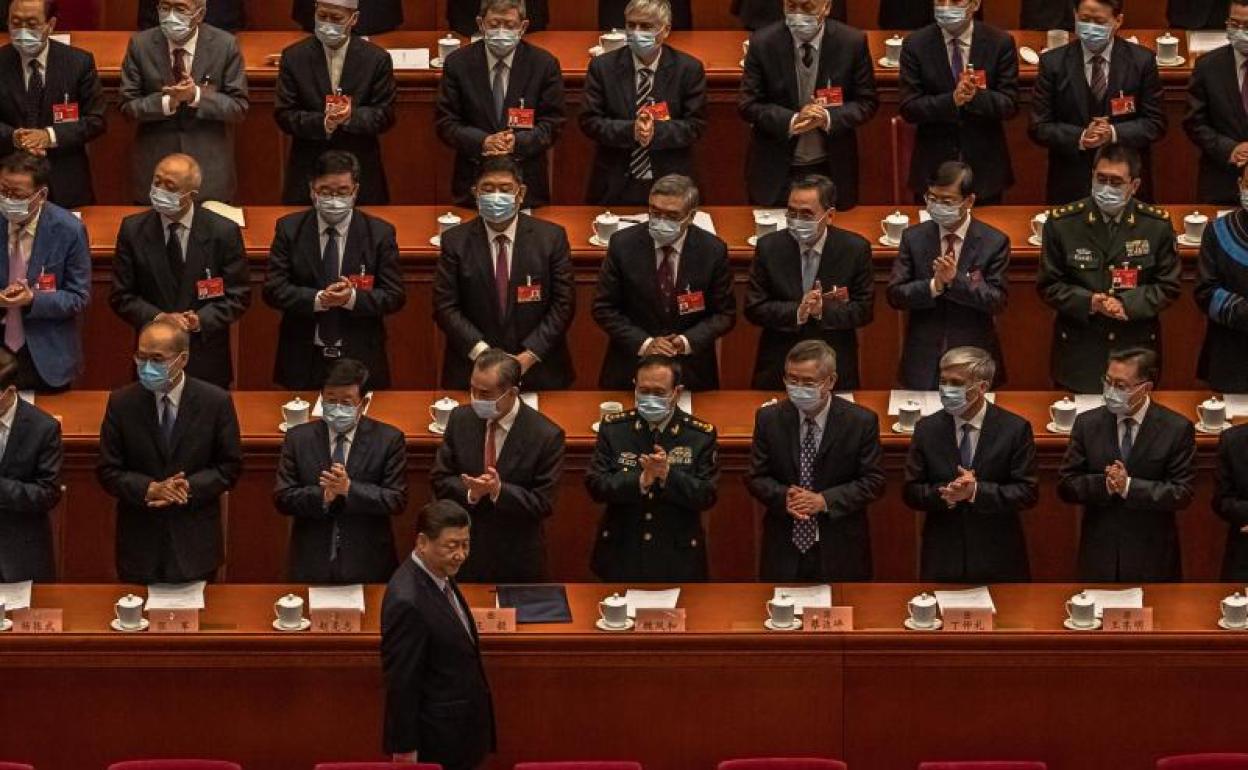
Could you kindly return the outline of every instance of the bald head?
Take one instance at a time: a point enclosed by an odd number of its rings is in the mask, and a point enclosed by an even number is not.
[[[153,358],[157,360],[170,360],[182,353],[189,351],[189,337],[187,333],[174,324],[164,321],[154,321],[143,327],[139,337],[138,348],[141,355],[145,358]]]
[[[198,192],[202,183],[202,173],[198,162],[191,156],[180,153],[175,153],[167,156],[161,160],[155,170],[153,180],[154,185],[173,192],[188,193]]]

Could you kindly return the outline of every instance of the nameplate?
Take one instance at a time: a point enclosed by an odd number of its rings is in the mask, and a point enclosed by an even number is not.
[[[28,608],[12,611],[13,631],[20,634],[34,634],[61,633],[63,629],[63,610],[58,608]]]
[[[686,608],[667,609],[661,608],[637,608],[635,622],[635,631],[643,633],[680,633],[686,631]]]
[[[847,606],[821,607],[812,607],[806,606],[803,612],[803,623],[802,630],[805,632],[822,633],[852,631],[854,627],[853,614],[853,607]]]
[[[517,609],[513,608],[472,608],[471,611],[479,634],[515,633],[517,629],[516,617]]]
[[[1103,630],[1117,632],[1149,632],[1153,630],[1153,608],[1149,607],[1141,608],[1104,608],[1103,613]]]
[[[175,610],[150,610],[147,615],[151,625],[151,632],[171,634],[178,633],[195,633],[199,631],[199,611],[194,609],[177,609]]]
[[[942,613],[943,629],[948,632],[972,633],[993,631],[994,625],[993,610],[985,608],[967,609],[948,608]]]
[[[336,634],[357,633],[361,631],[361,624],[362,614],[359,610],[345,609],[313,609],[309,612],[312,625],[310,630],[314,633],[331,633]]]

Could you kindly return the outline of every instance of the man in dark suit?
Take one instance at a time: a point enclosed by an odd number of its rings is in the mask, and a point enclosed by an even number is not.
[[[1238,205],[1240,201],[1238,182],[1239,173],[1248,163],[1248,93],[1241,86],[1248,57],[1248,0],[1233,0],[1226,22],[1231,43],[1199,57],[1188,85],[1188,107],[1183,126],[1190,140],[1201,149],[1201,158],[1197,182],[1197,198],[1199,202],[1223,205]]]
[[[656,181],[650,193],[648,226],[627,228],[611,237],[599,277],[592,310],[593,318],[608,336],[609,344],[599,378],[600,388],[615,390],[630,388],[638,360],[652,354],[680,358],[684,385],[692,391],[719,389],[717,342],[735,325],[735,301],[726,243],[692,223],[699,204],[699,192],[689,178],[671,174]]]
[[[446,0],[446,9],[448,24],[451,30],[465,37],[470,37],[479,33],[478,16],[483,0]],[[540,32],[547,28],[549,21],[548,0],[525,0],[526,12],[528,23],[527,32]]]
[[[1206,329],[1197,364],[1197,376],[1206,382],[1213,391],[1219,393],[1248,393],[1248,208],[1238,204],[1234,211],[1217,218],[1206,227],[1201,244],[1198,263],[1198,279],[1193,293],[1197,306],[1206,319]],[[1248,165],[1244,165],[1236,190],[1248,201]]]
[[[716,504],[719,472],[717,432],[713,426],[684,412],[677,404],[683,389],[680,363],[667,356],[655,355],[643,357],[636,367],[634,390],[637,408],[607,416],[599,426],[597,442],[585,482],[593,502],[605,505],[594,542],[590,569],[605,582],[686,582],[707,580],[709,574],[706,539],[701,517]]]
[[[97,476],[104,489],[116,499],[116,563],[119,580],[127,583],[186,582],[211,579],[224,558],[220,497],[234,486],[241,473],[242,456],[238,420],[228,392],[189,375],[186,370],[191,347],[186,330],[170,320],[155,320],[144,327],[139,337],[135,360],[139,380],[111,393],[101,427]]]
[[[86,145],[105,132],[105,101],[93,54],[49,39],[56,26],[55,5],[44,0],[16,0],[6,13],[11,43],[0,48],[0,77],[6,97],[0,98],[0,156],[18,150],[45,157],[51,162],[50,201],[66,208],[75,208],[95,203],[91,172]]]
[[[884,488],[878,420],[874,412],[832,395],[837,379],[837,353],[825,342],[812,338],[798,343],[786,355],[783,369],[787,400],[763,406],[756,414],[747,484],[750,494],[765,508],[760,563],[760,581],[865,581],[873,576],[867,507],[881,496]]]
[[[282,53],[278,76],[274,116],[280,129],[291,137],[291,148],[286,167],[282,204],[307,205],[310,201],[308,186],[318,158],[331,149],[350,152],[358,159],[361,170],[357,200],[358,205],[386,205],[390,200],[379,137],[395,124],[394,106],[397,89],[390,55],[376,44],[351,34],[360,17],[356,0],[323,0],[316,5],[317,34],[287,47]]]
[[[56,580],[56,567],[50,514],[61,499],[61,475],[63,451],[60,421],[19,398],[15,379],[18,369],[16,358],[6,350],[0,348],[0,509],[5,512],[0,518],[0,584],[32,580],[40,582]]]
[[[471,190],[483,158],[496,155],[513,156],[519,161],[529,189],[528,202],[532,208],[548,204],[551,198],[546,156],[565,123],[563,80],[558,60],[547,51],[520,39],[528,27],[523,0],[483,0],[479,23],[482,39],[453,54],[445,63],[437,97],[435,124],[439,138],[456,151],[451,193],[459,205],[471,205]]]
[[[0,311],[3,316],[3,340],[7,349],[17,355],[18,368],[15,380],[17,388],[47,392],[67,389],[83,368],[80,324],[91,295],[91,258],[86,229],[70,212],[46,201],[50,173],[47,159],[18,152],[0,161],[0,211],[7,221],[6,236],[0,246]]]
[[[1167,5],[1167,18],[1170,26],[1185,29],[1220,29],[1227,18],[1228,0],[1168,0]],[[1235,0],[1228,1],[1233,4]]]
[[[672,27],[671,12],[664,0],[635,0],[629,5],[627,25],[628,46],[594,58],[590,63],[579,121],[584,134],[597,144],[586,199],[588,203],[607,206],[640,206],[646,203],[653,180],[671,173],[692,175],[694,146],[706,127],[706,81],[704,67],[698,59],[664,44]]]
[[[233,371],[229,330],[249,306],[251,291],[240,228],[231,221],[195,204],[203,180],[198,164],[190,156],[177,154],[167,157],[156,168],[152,184],[152,210],[125,217],[117,234],[110,307],[137,331],[153,320],[166,320],[191,335],[191,360],[185,364],[189,375],[228,389]]]
[[[472,403],[452,411],[430,475],[435,498],[450,499],[474,513],[473,553],[458,574],[463,581],[495,583],[536,582],[546,578],[546,548],[544,521],[551,516],[564,458],[565,431],[519,398],[521,372],[519,363],[503,350],[489,349],[475,359],[469,391]]]
[[[1154,52],[1115,35],[1123,24],[1122,0],[1081,0],[1077,9],[1078,36],[1066,45],[1042,54],[1034,90],[1030,132],[1035,141],[1048,148],[1047,200],[1052,204],[1062,204],[1088,196],[1096,149],[1114,143],[1137,150],[1147,161],[1151,145],[1165,134],[1166,118],[1162,105],[1162,89]],[[1146,186],[1144,195],[1147,199],[1151,184]]]
[[[204,20],[208,24],[233,33],[241,30],[246,26],[245,6],[243,0],[206,0],[207,7]],[[159,26],[158,0],[139,0],[138,9],[138,30],[144,30]]]
[[[383,749],[396,761],[421,762],[439,765],[445,770],[476,770],[495,748],[495,723],[492,697],[481,658],[478,635],[468,604],[454,579],[469,555],[471,519],[466,511],[451,500],[437,500],[426,505],[417,516],[415,549],[391,577],[382,603],[381,656],[386,695],[385,702]]]
[[[1045,31],[1055,29],[1074,31],[1074,10],[1079,0],[1022,0],[1020,11],[1020,29]]]
[[[1219,439],[1216,485],[1213,500],[1213,511],[1228,523],[1228,531],[1221,580],[1228,582],[1240,582],[1248,580],[1248,425],[1239,425],[1224,432]]]
[[[1064,502],[1084,506],[1078,561],[1078,580],[1092,582],[1154,582],[1182,580],[1181,555],[1175,514],[1187,507],[1193,497],[1195,441],[1192,422],[1150,399],[1158,373],[1156,353],[1146,348],[1133,348],[1110,353],[1104,388],[1105,405],[1078,416],[1059,473],[1058,495]]]
[[[993,383],[995,364],[987,351],[972,346],[950,349],[940,360],[939,387],[943,410],[918,421],[906,461],[903,494],[907,506],[924,513],[920,567],[921,581],[967,583],[1022,582],[1030,580],[1029,562],[1020,513],[1035,506],[1039,496],[1034,439],[1029,421],[988,402],[986,395]]]
[[[574,278],[567,235],[562,227],[518,212],[527,199],[527,188],[519,166],[507,157],[486,158],[474,189],[480,216],[443,233],[433,289],[434,320],[448,339],[442,362],[441,382],[443,387],[461,390],[468,386],[473,360],[488,348],[499,348],[518,358],[529,390],[567,389],[575,377],[566,337],[575,309]]]
[[[930,3],[912,0],[879,0],[878,28],[888,30],[917,30],[934,22],[935,16],[934,8],[938,5],[949,6],[966,6],[970,4],[965,0],[940,0]],[[976,7],[974,16],[977,20],[982,18],[982,9]]]
[[[825,177],[813,176],[796,180],[789,193],[787,231],[771,233],[758,240],[751,268],[744,313],[749,321],[763,328],[758,345],[752,387],[761,390],[780,390],[789,352],[799,340],[821,339],[835,350],[839,366],[838,382],[845,391],[860,387],[856,330],[872,322],[874,302],[874,281],[870,243],[859,235],[832,225],[837,201],[837,187]]]
[[[264,302],[282,313],[273,380],[289,390],[318,388],[333,361],[343,356],[359,360],[369,371],[372,390],[391,387],[385,317],[398,312],[406,302],[395,231],[391,224],[355,208],[361,170],[358,162],[349,152],[329,151],[318,159],[309,185],[314,208],[282,217],[277,224],[263,292]]]
[[[998,204],[1014,180],[1003,123],[1017,114],[1018,55],[1011,35],[991,25],[973,21],[971,15],[980,1],[939,6],[937,21],[905,37],[900,62],[900,112],[903,118],[918,127],[910,165],[909,188],[921,199],[927,183],[940,164],[950,159],[965,162],[974,170],[975,194],[980,205]]]
[[[404,513],[407,502],[407,453],[404,435],[396,428],[363,415],[369,371],[359,362],[345,357],[332,363],[320,392],[324,418],[292,427],[287,433],[278,466],[273,501],[279,513],[292,517],[288,562],[288,581],[299,583],[338,584],[386,582],[397,566],[390,518]]]
[[[748,30],[755,31],[775,22],[783,21],[785,16],[783,3],[779,3],[774,0],[732,0],[730,7],[731,13],[739,18],[743,27]],[[829,17],[841,22],[847,22],[847,0],[833,0],[832,7]]]
[[[375,35],[396,30],[402,26],[404,20],[402,0],[364,0],[360,9],[360,19],[352,31],[357,35]],[[293,0],[291,18],[305,31],[311,33],[315,31],[316,19],[315,13],[318,0]]]
[[[751,127],[751,139],[747,153],[746,174],[749,202],[758,205],[783,207],[790,180],[811,174],[828,175],[836,184],[842,209],[852,208],[858,200],[858,151],[856,129],[874,115],[878,107],[872,60],[864,33],[828,18],[829,0],[783,0],[787,19],[752,34],[739,95],[738,112]]]
[[[647,14],[655,12],[661,6],[666,6],[671,28],[678,30],[693,30],[692,7],[692,0],[597,0],[598,10],[598,28],[603,30],[618,29],[625,29],[630,11],[639,11]]]
[[[932,220],[905,229],[888,284],[887,297],[890,307],[908,312],[898,379],[901,388],[917,390],[936,390],[940,377],[940,357],[950,349],[963,346],[983,347],[994,361],[1000,361],[1001,352],[994,317],[1006,311],[1010,241],[1004,233],[972,217],[972,209],[976,203],[970,167],[954,160],[942,164],[931,177],[927,188],[927,210]],[[992,388],[1004,381],[1004,366],[993,364],[994,374],[1001,373]]]

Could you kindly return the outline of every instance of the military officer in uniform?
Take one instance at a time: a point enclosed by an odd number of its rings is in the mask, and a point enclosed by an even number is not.
[[[585,481],[592,499],[607,506],[598,528],[591,566],[597,576],[607,582],[686,582],[708,579],[707,549],[700,515],[716,503],[718,475],[717,438],[714,427],[684,412],[676,405],[682,389],[679,362],[666,356],[652,355],[640,359],[635,376],[636,409],[609,416],[599,427],[597,446]]]
[[[1160,314],[1180,293],[1180,266],[1169,212],[1133,198],[1140,185],[1140,156],[1132,148],[1107,144],[1095,157],[1091,197],[1051,210],[1043,231],[1042,257],[1037,286],[1043,300],[1057,312],[1051,356],[1051,375],[1057,387],[1076,393],[1099,393],[1110,350],[1142,346],[1161,354]]]

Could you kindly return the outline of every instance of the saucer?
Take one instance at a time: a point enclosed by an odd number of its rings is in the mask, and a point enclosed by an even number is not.
[[[588,54],[592,57],[596,57],[602,55],[605,51],[601,45],[594,45],[588,49]]]
[[[431,422],[427,427],[430,433],[437,435],[443,435],[445,432],[445,428],[441,427],[435,422]]]
[[[897,248],[900,244],[900,240],[896,241],[893,241],[887,238],[887,236],[881,235],[877,242],[886,247],[893,248]]]
[[[589,236],[589,243],[594,246],[602,248],[607,248],[609,243],[598,238],[596,233]]]
[[[440,240],[440,235],[435,235],[430,237],[429,241],[430,245],[440,248],[441,241]]]
[[[1027,237],[1027,242],[1031,245],[1037,247],[1042,247],[1043,243],[1041,238],[1033,234]]]
[[[1176,240],[1181,245],[1191,247],[1198,247],[1202,244],[1200,239],[1191,239],[1185,233],[1177,236]]]
[[[280,432],[285,433],[292,427],[297,427],[298,424],[294,425],[291,425],[284,421],[277,426]]]
[[[900,61],[895,63],[891,62],[886,57],[877,58],[877,65],[886,69],[899,69],[900,65]]]
[[[276,631],[283,632],[298,632],[308,630],[312,624],[310,618],[305,617],[301,618],[299,626],[293,628],[282,626],[276,617],[272,622],[272,626]]]
[[[1061,435],[1070,435],[1071,431],[1070,429],[1064,430],[1059,427],[1055,422],[1049,422],[1045,427],[1048,432],[1051,433]]]
[[[430,59],[430,67],[435,69],[439,69],[443,67],[444,63],[443,59],[440,57],[434,57]]]
[[[758,242],[758,235],[752,235],[747,237],[746,241],[748,245],[752,247],[756,247]]]
[[[12,619],[6,618],[0,621],[0,632],[6,632],[12,629],[13,625]]]
[[[738,64],[740,68],[744,69],[745,65],[745,59],[743,58],[739,60]]]
[[[1172,60],[1167,60],[1157,59],[1157,65],[1160,67],[1176,67],[1181,66],[1186,63],[1186,58],[1182,56],[1179,56]]]
[[[1068,618],[1063,621],[1063,625],[1066,629],[1074,631],[1088,631],[1099,630],[1102,626],[1102,620],[1097,618],[1091,626],[1081,626],[1074,624],[1070,618]]]
[[[931,626],[925,627],[916,625],[911,618],[906,618],[903,624],[906,629],[914,631],[933,631],[940,630],[943,626],[943,621],[938,617]]]
[[[1234,426],[1231,423],[1226,421],[1222,426],[1215,427],[1205,425],[1202,421],[1197,421],[1195,424],[1196,431],[1203,434],[1212,435],[1217,435]]]
[[[903,428],[899,422],[892,424],[892,429],[894,433],[905,435],[912,435],[914,432],[914,428],[908,429]]]
[[[801,619],[795,618],[793,624],[787,627],[776,626],[771,619],[765,620],[763,624],[766,629],[777,632],[788,632],[800,630],[802,627],[802,623]]]
[[[602,631],[609,632],[616,632],[631,631],[635,625],[635,621],[630,617],[623,626],[616,627],[606,624],[602,618],[599,618],[595,623],[595,627]]]
[[[140,624],[137,628],[126,628],[121,625],[119,620],[115,618],[109,624],[110,628],[115,631],[125,633],[130,633],[146,631],[150,626],[150,621],[146,618],[142,618]]]
[[[1224,630],[1233,631],[1241,631],[1248,630],[1248,624],[1241,626],[1232,626],[1227,624],[1223,618],[1219,618],[1217,622],[1218,627]]]
[[[1035,66],[1039,64],[1039,54],[1032,48],[1028,46],[1023,46],[1018,49],[1018,53],[1021,59],[1026,63],[1032,66]]]
[[[591,429],[596,435],[599,431],[600,425],[600,421],[596,421],[591,424]]]

